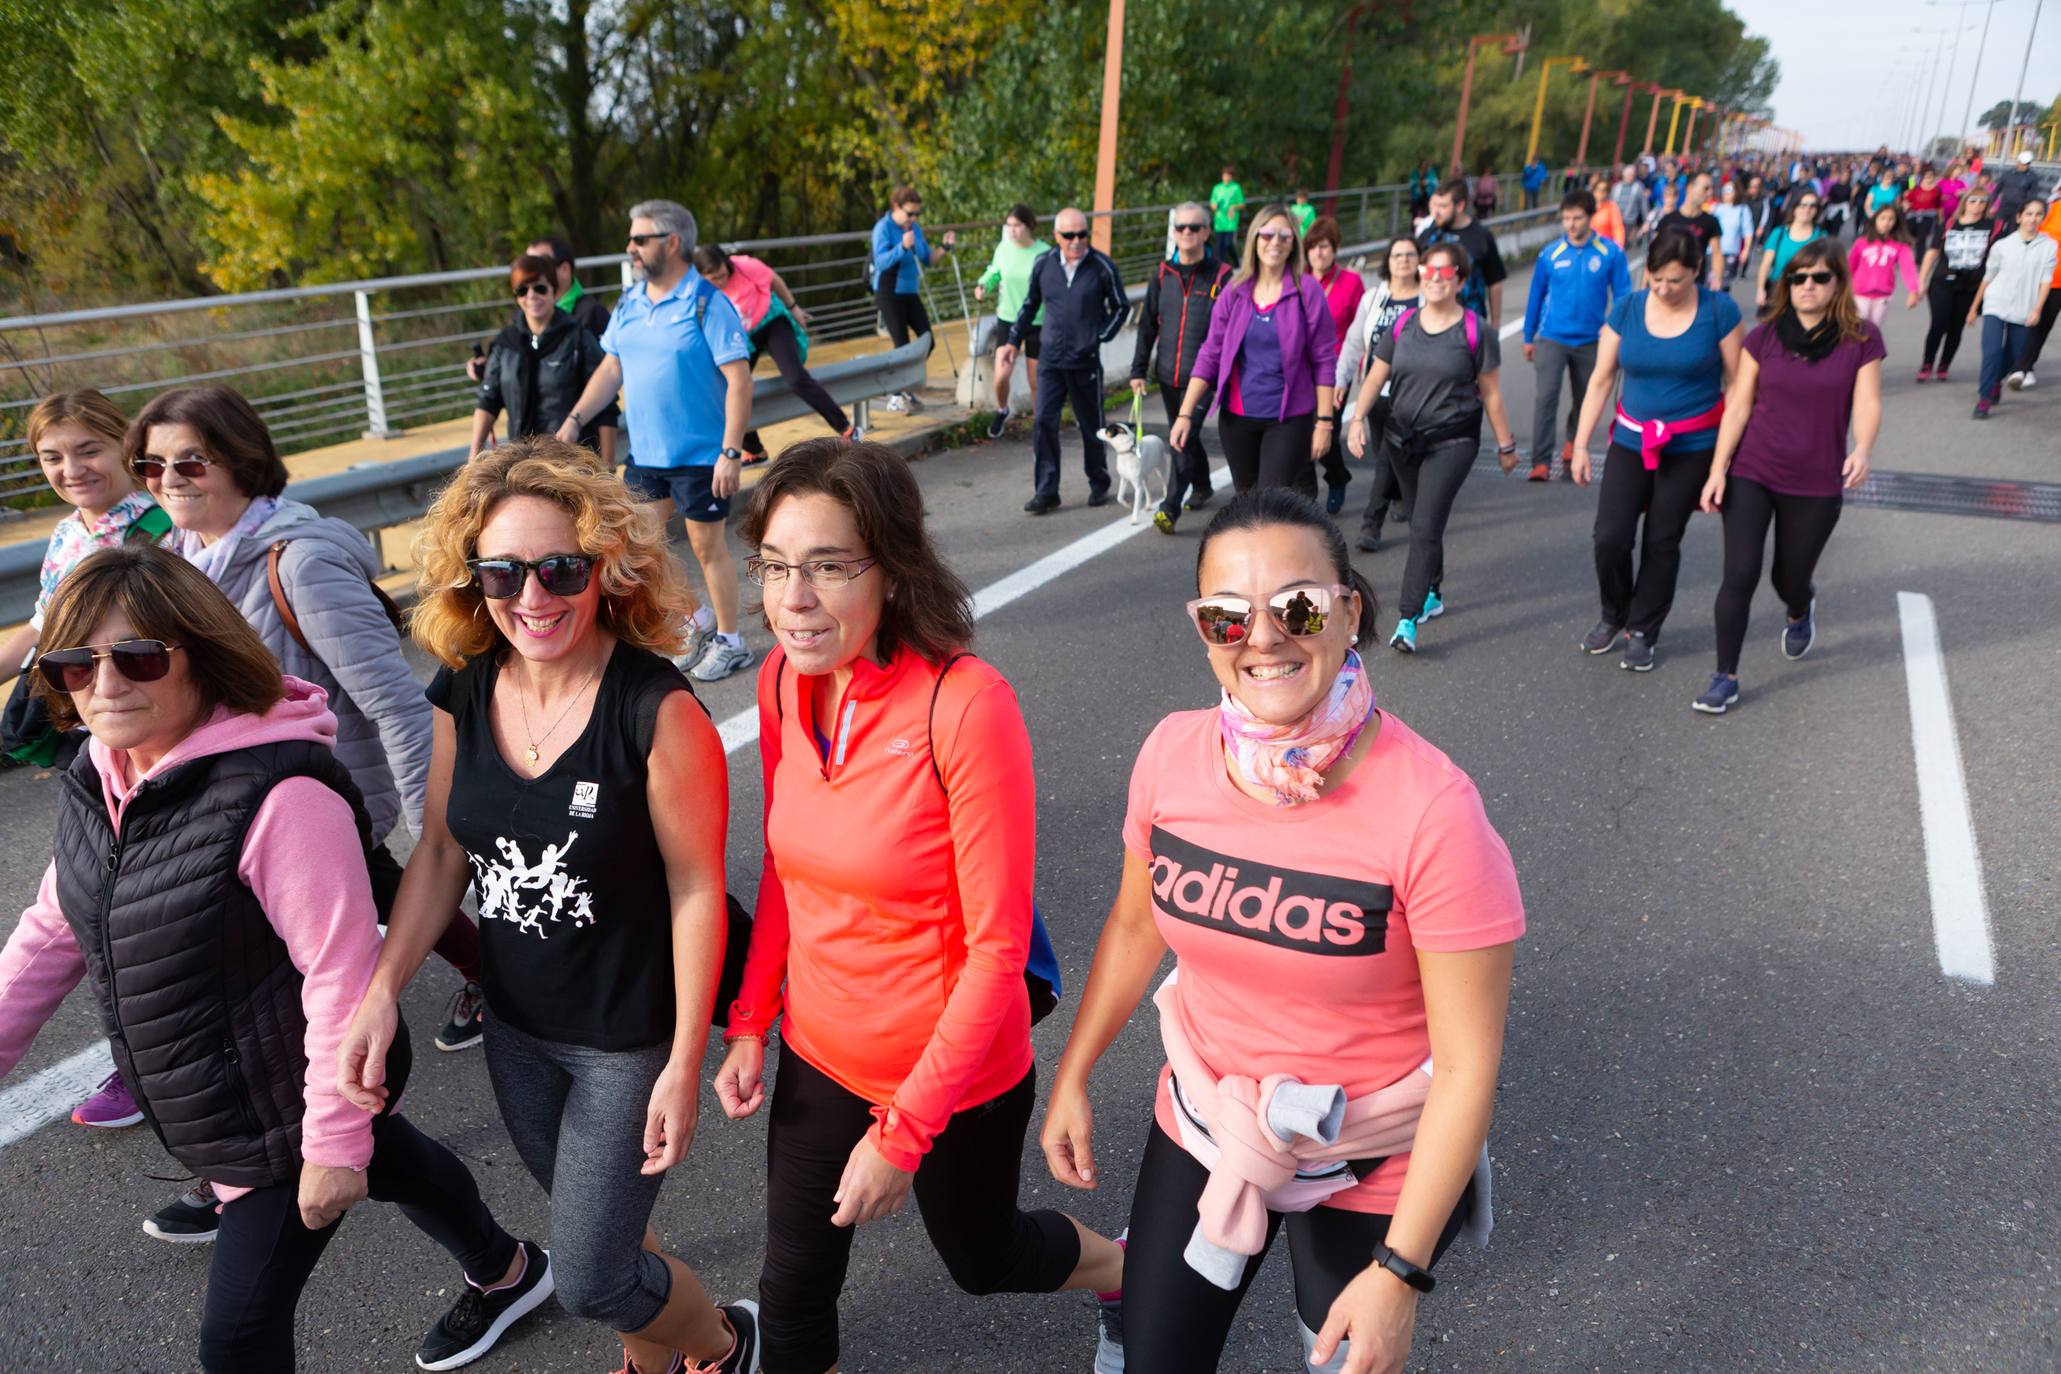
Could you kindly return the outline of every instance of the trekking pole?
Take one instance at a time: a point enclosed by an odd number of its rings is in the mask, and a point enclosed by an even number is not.
[[[931,316],[933,338],[941,337],[947,352],[948,363],[956,379],[958,371],[955,355],[951,349],[948,336],[940,336],[938,328],[938,312],[935,301],[935,294],[926,281],[924,289],[929,301],[929,312]]]
[[[977,318],[971,312],[966,295],[956,250],[949,255],[953,268],[962,314],[968,333],[969,361],[978,354]]]

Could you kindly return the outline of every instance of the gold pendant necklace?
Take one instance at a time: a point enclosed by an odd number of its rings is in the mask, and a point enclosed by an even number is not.
[[[568,703],[541,738],[534,734],[527,711],[526,692],[520,679],[517,680],[518,702],[528,743],[525,753],[525,761],[534,765],[540,761],[540,745],[549,739],[598,678],[601,672],[598,667],[585,685],[572,695]]]

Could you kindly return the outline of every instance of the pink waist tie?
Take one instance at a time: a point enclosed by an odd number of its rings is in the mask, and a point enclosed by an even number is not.
[[[1668,442],[1677,436],[1713,429],[1721,423],[1725,408],[1722,396],[1714,407],[1700,415],[1673,421],[1652,420],[1643,422],[1635,420],[1618,404],[1615,423],[1638,434],[1642,461],[1647,472],[1657,470],[1662,452]]]

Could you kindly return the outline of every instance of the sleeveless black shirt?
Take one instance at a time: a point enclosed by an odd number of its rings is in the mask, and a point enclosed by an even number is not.
[[[484,656],[456,672],[440,670],[427,689],[428,699],[454,718],[456,749],[445,822],[470,861],[479,906],[484,994],[495,1019],[542,1039],[603,1050],[640,1048],[671,1040],[676,1019],[669,890],[647,800],[648,757],[659,706],[672,691],[693,691],[676,666],[649,651],[618,642],[606,664],[586,729],[542,776],[526,780],[505,763],[493,739],[489,710],[501,663]]]

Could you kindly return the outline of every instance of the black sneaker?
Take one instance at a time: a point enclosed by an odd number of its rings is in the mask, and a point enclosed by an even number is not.
[[[1606,621],[1599,621],[1577,644],[1583,652],[1593,655],[1599,655],[1609,652],[1623,633],[1623,629]]]
[[[1004,437],[1008,416],[1007,412],[997,412],[992,419],[987,429],[987,436],[991,439],[999,439]]]
[[[141,1225],[147,1234],[162,1241],[177,1244],[207,1243],[215,1240],[218,1232],[220,1203],[210,1184],[203,1180],[187,1192],[146,1219]]]
[[[1214,494],[1213,489],[1194,491],[1184,500],[1183,509],[1189,512],[1199,511],[1207,507],[1212,501]]]
[[[1344,485],[1330,485],[1328,489],[1325,507],[1327,513],[1334,516],[1342,511],[1345,499],[1346,489]]]
[[[758,1326],[758,1305],[752,1300],[741,1300],[720,1308],[733,1334],[734,1342],[731,1351],[720,1360],[706,1363],[695,1363],[677,1354],[667,1374],[758,1374],[761,1356]],[[616,1374],[643,1374],[626,1356],[624,1368]]]
[[[1023,509],[1025,513],[1033,515],[1041,515],[1049,513],[1059,508],[1060,502],[1057,497],[1038,497],[1034,496],[1024,504]]]
[[[1379,534],[1363,532],[1358,538],[1356,546],[1359,551],[1369,553],[1378,553],[1383,545]]]
[[[1107,488],[1097,491],[1091,491],[1086,504],[1091,508],[1101,507],[1110,504],[1113,499],[1111,491]]]
[[[529,1241],[521,1241],[526,1263],[523,1275],[513,1286],[486,1293],[466,1281],[456,1302],[426,1335],[414,1359],[417,1365],[424,1370],[448,1370],[463,1366],[487,1353],[512,1324],[547,1300],[554,1288],[549,1252]]]
[[[1644,633],[1632,632],[1627,635],[1620,667],[1635,672],[1648,672],[1655,666],[1655,646]]]
[[[453,1052],[471,1048],[481,1043],[483,1032],[483,991],[478,983],[468,981],[451,999],[447,1012],[447,1023],[434,1038],[435,1047],[440,1051]]]

